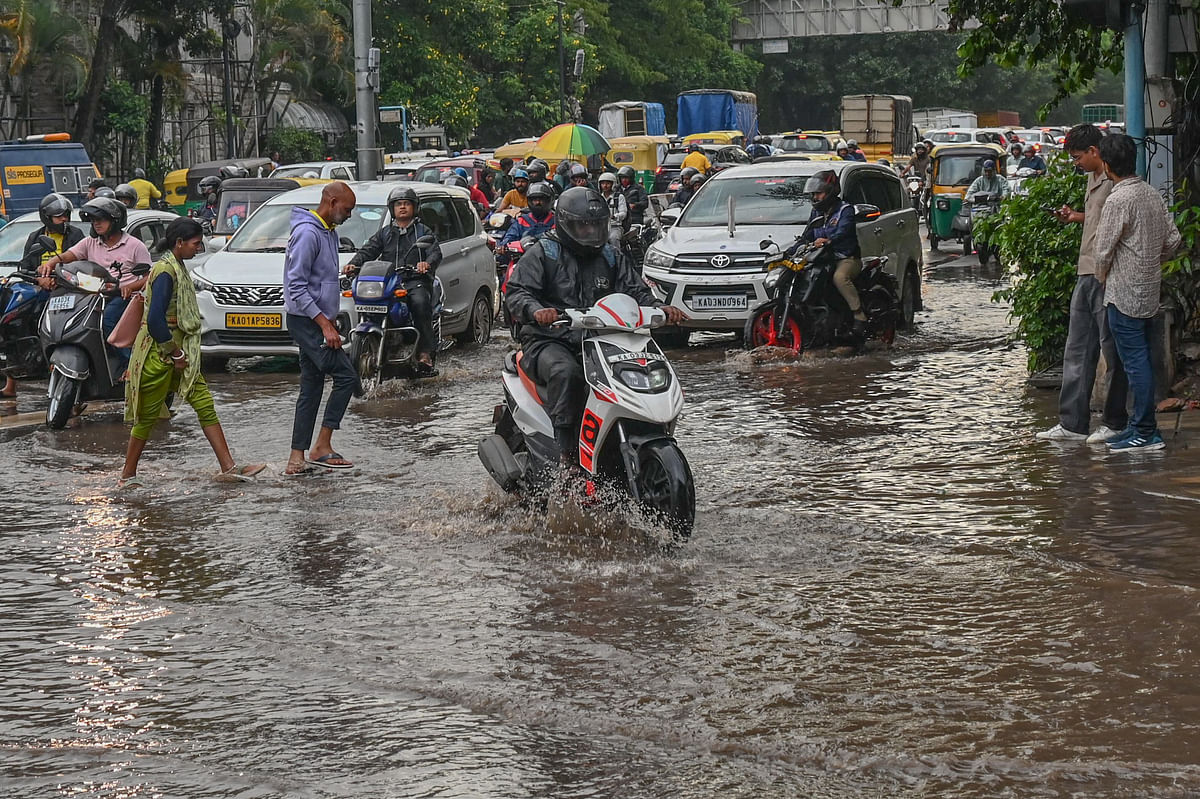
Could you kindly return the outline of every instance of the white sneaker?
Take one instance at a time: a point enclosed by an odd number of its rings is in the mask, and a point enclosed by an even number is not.
[[[1090,445],[1097,444],[1105,444],[1108,440],[1121,432],[1112,429],[1105,425],[1101,425],[1098,429],[1089,435],[1085,442]]]
[[[1076,433],[1066,429],[1060,424],[1059,424],[1048,430],[1037,433],[1035,437],[1038,440],[1067,441],[1083,441],[1089,438],[1086,434]]]

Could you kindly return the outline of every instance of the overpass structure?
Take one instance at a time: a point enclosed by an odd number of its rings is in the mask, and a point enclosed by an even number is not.
[[[883,0],[743,0],[737,3],[740,18],[733,23],[732,38],[733,42],[763,41],[763,53],[787,52],[787,40],[796,37],[948,30],[950,22],[946,0],[902,0],[897,4]]]

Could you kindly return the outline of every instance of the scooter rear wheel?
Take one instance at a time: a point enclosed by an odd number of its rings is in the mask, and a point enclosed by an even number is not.
[[[752,315],[748,321],[744,338],[744,345],[748,350],[763,346],[775,346],[789,349],[798,354],[802,351],[804,342],[800,327],[794,316],[789,316],[785,325],[779,325],[775,308],[765,308]]]
[[[686,541],[690,536],[694,525],[695,507],[695,489],[690,469],[683,454],[672,441],[660,440],[645,444],[639,451],[639,470],[637,486],[641,501],[647,508],[656,513],[669,528],[675,541]]]

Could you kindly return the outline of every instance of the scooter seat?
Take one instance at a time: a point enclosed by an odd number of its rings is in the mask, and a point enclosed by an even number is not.
[[[545,405],[549,400],[547,391],[545,386],[536,382],[526,371],[521,364],[523,353],[518,352],[515,356],[515,360],[516,370],[522,383],[533,397],[536,399],[539,405]]]

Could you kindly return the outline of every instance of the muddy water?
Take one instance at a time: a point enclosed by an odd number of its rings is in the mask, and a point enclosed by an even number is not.
[[[687,415],[678,433],[698,479],[696,536],[678,552],[661,553],[635,519],[608,517],[588,523],[567,508],[539,517],[495,494],[473,453],[497,395],[492,374],[505,345],[448,357],[444,376],[417,389],[391,386],[353,408],[335,443],[361,466],[356,472],[217,485],[193,416],[185,411],[152,442],[143,470],[149,488],[129,495],[112,491],[125,431],[115,416],[92,416],[71,431],[8,433],[1,444],[4,516],[0,558],[0,795],[27,797],[537,797],[1190,796],[1200,793],[1200,632],[1197,628],[1199,460],[1184,436],[1159,455],[1120,460],[1081,448],[1032,443],[1032,432],[1053,423],[1054,396],[1024,388],[1024,352],[1007,344],[1005,311],[988,303],[996,276],[949,264],[931,271],[919,332],[886,354],[757,364],[716,338],[695,344],[675,361],[687,391]],[[214,378],[219,409],[238,458],[283,463],[288,445],[295,373],[268,364]]]

